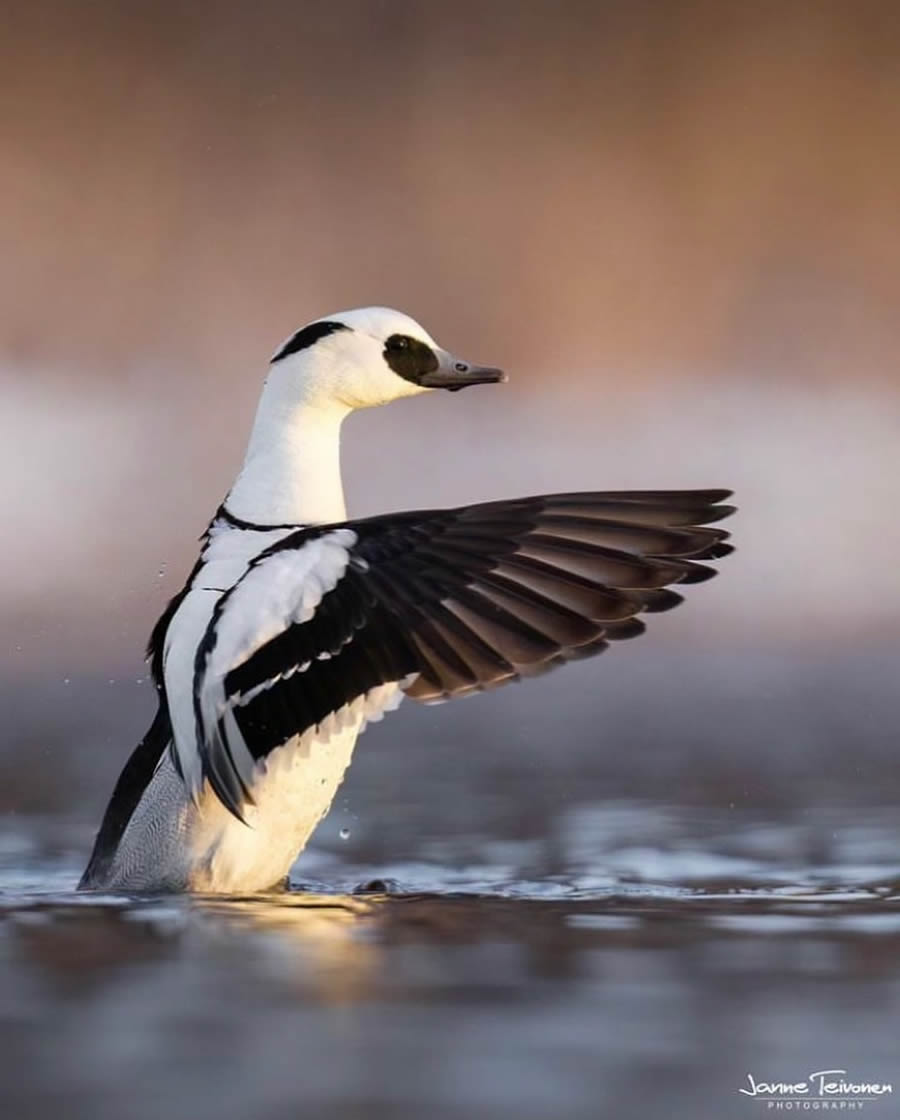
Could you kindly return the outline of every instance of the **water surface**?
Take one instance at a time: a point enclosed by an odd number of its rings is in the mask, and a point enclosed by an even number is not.
[[[900,1081],[895,1033],[900,1000],[900,861],[891,814],[791,820],[619,802],[578,807],[561,816],[552,855],[534,840],[436,845],[416,861],[367,863],[352,859],[352,838],[314,849],[299,861],[290,893],[242,898],[127,898],[74,893],[80,863],[58,822],[19,822],[2,833],[0,887],[3,1017],[3,1116],[153,1119],[165,1114],[240,1120],[299,1116],[574,1117],[614,1116],[753,1117],[768,1106],[738,1093],[748,1078],[797,1080],[818,1069],[841,1068],[868,1080]],[[897,1115],[893,1097],[865,1104],[870,1116]]]

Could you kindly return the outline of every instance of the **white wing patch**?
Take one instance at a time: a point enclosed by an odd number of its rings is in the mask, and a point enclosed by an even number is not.
[[[252,567],[234,588],[217,622],[214,647],[206,668],[207,676],[223,676],[244,662],[261,647],[291,625],[310,621],[324,594],[335,588],[349,562],[349,551],[356,542],[356,533],[342,528],[307,542],[299,548],[277,552]]]
[[[201,726],[198,730],[207,750],[227,750],[242,781],[247,787],[251,785],[255,763],[241,735],[224,687],[225,676],[289,626],[309,621],[325,594],[334,589],[346,571],[357,535],[349,529],[338,529],[308,541],[298,548],[276,552],[251,567],[230,592],[215,623],[214,645],[195,683]],[[196,795],[202,780],[202,770],[196,765],[189,769],[183,766],[186,777],[190,772],[192,792]]]
[[[297,530],[291,527],[284,527],[277,529],[236,529],[216,520],[209,530],[206,544],[201,555],[203,565],[193,582],[192,587],[199,589],[224,590],[232,587],[248,571],[252,561],[263,551]]]

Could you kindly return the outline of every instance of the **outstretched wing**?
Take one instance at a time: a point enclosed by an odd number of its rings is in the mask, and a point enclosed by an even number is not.
[[[645,629],[639,613],[668,610],[683,599],[667,585],[701,582],[716,572],[701,562],[728,554],[727,532],[708,526],[731,513],[726,490],[560,494],[493,502],[453,509],[402,513],[298,530],[261,553],[234,587],[220,599],[197,654],[194,690],[201,768],[223,803],[239,816],[241,803],[251,799],[255,764],[272,750],[311,728],[325,736],[348,720],[374,718],[403,692],[418,701],[438,702],[540,673],[568,660],[599,653],[612,641],[634,637]]]

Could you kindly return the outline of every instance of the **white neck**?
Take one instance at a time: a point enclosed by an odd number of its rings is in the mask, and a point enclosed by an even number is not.
[[[226,500],[226,509],[236,517],[259,524],[303,524],[342,521],[346,516],[340,469],[340,426],[350,409],[338,401],[298,395],[296,379],[287,376],[288,369],[271,369],[261,397],[243,467]]]

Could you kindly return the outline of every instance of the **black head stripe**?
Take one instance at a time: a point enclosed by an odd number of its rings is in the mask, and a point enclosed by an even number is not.
[[[349,329],[345,324],[333,321],[323,320],[306,326],[297,331],[271,359],[272,363],[304,349],[309,348],[321,339],[337,331]]]
[[[419,385],[423,376],[436,370],[439,365],[438,357],[427,344],[409,336],[396,334],[389,337],[386,341],[383,354],[388,366],[402,378]]]

